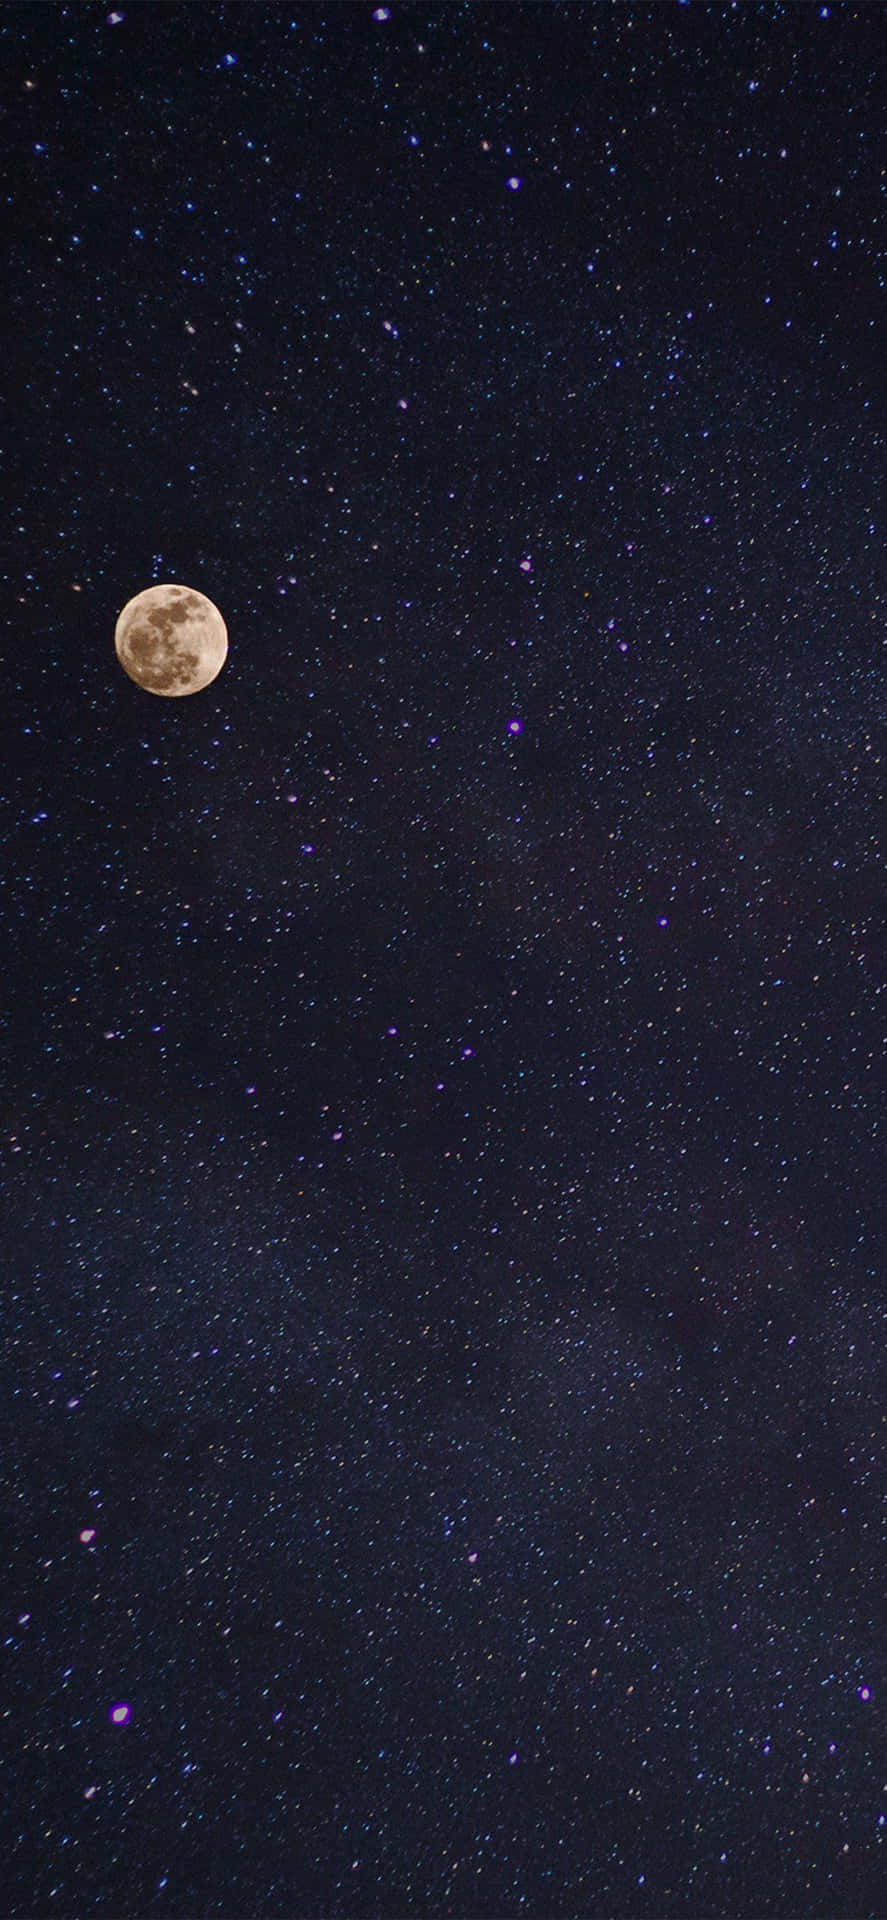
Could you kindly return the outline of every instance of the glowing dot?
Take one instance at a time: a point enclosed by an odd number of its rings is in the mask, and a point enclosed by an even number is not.
[[[859,1698],[863,1701],[868,1701],[871,1697],[871,1692],[869,1687],[865,1685],[859,1688]]]
[[[109,1717],[113,1725],[121,1726],[127,1724],[131,1718],[131,1707],[125,1703],[121,1703],[114,1706],[110,1709]]]
[[[510,176],[506,183],[509,190],[517,192],[521,188],[523,183],[522,179],[516,176]]]
[[[92,1528],[85,1528],[80,1531],[79,1535],[79,1539],[82,1544],[91,1544],[94,1540],[96,1536],[96,1530]]]
[[[523,729],[523,722],[518,718],[514,718],[508,722],[508,732],[512,735],[519,735]]]

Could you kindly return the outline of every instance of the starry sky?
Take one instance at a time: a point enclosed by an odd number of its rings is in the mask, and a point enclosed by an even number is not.
[[[6,5],[0,20],[5,165],[0,1090],[2,1201],[3,1915],[329,1920],[882,1915],[887,1905],[884,1607],[884,453],[884,9],[850,5],[132,5]],[[132,684],[114,655],[115,619],[134,593],[168,580],[205,592],[228,625],[228,663],[203,693],[163,700]]]

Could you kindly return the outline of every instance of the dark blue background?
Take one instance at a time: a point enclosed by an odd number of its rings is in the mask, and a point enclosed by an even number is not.
[[[132,6],[5,6],[0,21],[6,226],[0,950],[4,1249],[2,1455],[5,1866],[7,1915],[332,1916],[875,1916],[884,1912],[883,1642],[884,434],[884,10],[846,6]],[[117,666],[113,624],[131,595],[163,579],[200,588],[224,614],[231,652],[213,687],[181,702],[143,694]]]

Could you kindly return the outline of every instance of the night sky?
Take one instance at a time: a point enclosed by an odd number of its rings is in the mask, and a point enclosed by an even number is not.
[[[0,1911],[5,1916],[258,1920],[881,1916],[887,1911],[884,1032],[885,9],[873,5],[132,5],[5,5],[0,16],[4,229],[0,894],[2,1249]],[[116,660],[114,622],[133,594],[171,580],[206,593],[228,625],[228,663],[204,692],[169,700],[139,689]]]

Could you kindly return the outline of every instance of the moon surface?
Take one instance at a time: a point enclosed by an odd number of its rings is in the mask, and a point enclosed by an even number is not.
[[[130,599],[119,614],[115,629],[115,648],[120,663],[129,677],[147,692],[166,697],[179,697],[200,691],[217,678],[228,653],[227,631],[222,616],[212,601],[198,591],[177,583],[163,583],[149,587]]]

